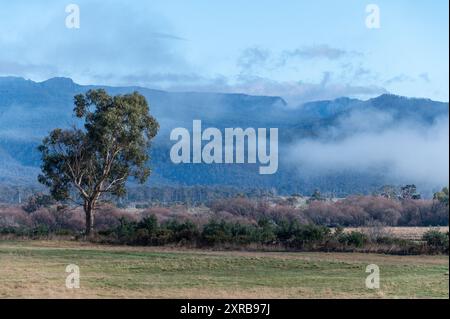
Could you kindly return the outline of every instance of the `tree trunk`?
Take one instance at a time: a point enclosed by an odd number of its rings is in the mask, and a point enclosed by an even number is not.
[[[84,208],[86,220],[85,232],[86,238],[93,238],[94,236],[94,208],[92,203],[87,202],[84,204]]]

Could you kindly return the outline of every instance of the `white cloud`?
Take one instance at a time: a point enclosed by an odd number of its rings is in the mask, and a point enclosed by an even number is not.
[[[335,172],[349,170],[375,173],[377,172],[391,180],[400,183],[414,183],[426,187],[433,187],[447,185],[449,181],[449,121],[448,116],[440,119],[431,126],[424,126],[412,121],[402,122],[394,121],[390,115],[382,112],[370,111],[355,113],[326,132],[321,139],[302,139],[291,145],[288,157],[288,161],[308,172]]]
[[[0,47],[8,49],[0,51],[0,74],[22,76],[39,80],[53,76],[69,76],[80,82],[92,82],[92,78],[109,75],[107,84],[113,84],[124,76],[143,73],[167,73],[174,69],[181,71],[189,72],[189,67],[182,54],[182,44],[185,40],[173,32],[169,22],[159,15],[152,13],[150,5],[129,6],[125,3],[81,0],[77,2],[80,8],[80,29],[69,29],[65,27],[65,5],[59,1],[38,2],[25,5],[21,2],[2,4],[2,14],[0,14]]]

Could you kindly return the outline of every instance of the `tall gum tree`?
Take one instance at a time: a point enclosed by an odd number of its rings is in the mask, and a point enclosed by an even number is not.
[[[69,201],[82,205],[86,218],[86,228],[85,233],[87,237],[92,237],[94,233],[94,225],[95,211],[99,202],[105,194],[109,194],[120,197],[126,194],[126,181],[131,177],[143,184],[151,174],[148,165],[151,142],[159,130],[159,125],[155,118],[151,116],[148,104],[144,96],[136,92],[124,95],[109,96],[105,90],[89,90],[86,94],[76,95],[74,99],[74,115],[85,122],[80,128],[74,127],[70,129],[54,129],[43,141],[39,148],[42,158],[42,173],[38,178],[39,182],[49,187],[52,198],[61,201]]]

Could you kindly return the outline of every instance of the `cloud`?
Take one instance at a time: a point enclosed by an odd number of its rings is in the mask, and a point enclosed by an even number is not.
[[[284,66],[288,66],[289,62],[296,60],[303,60],[305,61],[315,59],[322,59],[334,61],[339,60],[345,57],[349,57],[362,56],[362,53],[335,48],[334,48],[324,44],[320,45],[307,46],[291,50],[286,50],[273,54],[267,49],[259,47],[250,47],[245,49],[238,58],[237,64],[242,70],[246,71],[255,69],[256,67],[275,68],[279,68]]]
[[[370,68],[365,67],[362,61],[358,62],[359,61],[346,61],[340,64],[340,72],[339,77],[347,79],[356,82],[361,83],[365,82],[380,83],[380,76]]]
[[[318,83],[299,81],[278,81],[262,77],[247,75],[240,75],[235,79],[231,79],[224,77],[218,77],[202,83],[197,83],[190,85],[185,85],[181,84],[172,86],[171,89],[177,91],[221,92],[226,93],[238,93],[254,95],[277,96],[283,97],[291,106],[297,106],[300,104],[311,101],[332,99],[345,96],[348,97],[370,97],[387,93],[386,89],[376,86],[353,85],[350,83],[339,83],[334,81],[330,72],[324,72],[322,78]]]
[[[430,81],[429,74],[425,72],[420,74],[419,73],[419,78],[423,80],[424,82],[429,83],[430,83]]]
[[[115,84],[122,78],[129,75],[145,73],[160,74],[169,73],[175,69],[183,73],[192,72],[182,53],[184,38],[176,34],[167,20],[163,17],[152,12],[151,5],[130,6],[125,3],[81,0],[77,2],[80,9],[80,29],[68,29],[65,25],[66,14],[64,9],[65,5],[58,1],[38,2],[25,5],[20,2],[6,4],[0,17],[0,47],[8,49],[0,51],[1,74],[22,76],[39,80],[45,78],[50,73],[54,76],[69,76],[79,82],[92,83],[92,78],[102,76],[108,80],[108,84]],[[5,14],[5,12],[14,12],[14,14]]]
[[[210,80],[196,73],[173,73],[169,72],[159,73],[143,73],[139,73],[124,75],[118,77],[114,74],[100,74],[92,75],[93,80],[99,83],[103,83],[109,79],[115,77],[116,85],[128,86],[132,83],[132,86],[151,87],[152,88],[169,89],[185,83],[190,83],[195,84],[204,82]]]
[[[19,74],[38,73],[46,77],[51,77],[57,72],[57,68],[51,65],[47,64],[38,65],[34,64],[24,64],[11,61],[0,61],[0,74],[8,75],[12,74],[16,75]]]
[[[243,51],[239,57],[237,63],[238,67],[239,67],[245,71],[251,71],[256,67],[260,67],[265,65],[269,60],[271,56],[269,50],[264,49],[256,47],[251,47],[253,48],[248,48]]]
[[[275,52],[265,48],[254,46],[243,50],[236,60],[237,71],[218,75],[211,70],[203,70],[202,66],[194,65],[187,59],[184,48],[189,41],[179,34],[163,16],[154,13],[150,4],[132,6],[116,1],[111,2],[81,0],[77,2],[80,8],[80,29],[66,29],[65,24],[65,5],[55,0],[44,3],[8,3],[0,15],[0,47],[8,49],[0,51],[0,75],[15,75],[39,81],[56,76],[70,77],[79,84],[131,85],[171,90],[208,91],[282,96],[293,104],[297,104],[316,99],[324,99],[342,96],[370,96],[386,92],[383,88],[349,79],[333,77],[331,70],[336,74],[338,67],[335,62],[342,63],[358,54],[323,44]],[[299,60],[308,62],[313,59],[331,61],[332,65],[318,65],[306,70]],[[298,65],[302,70],[294,70]]]
[[[187,39],[182,37],[180,37],[176,35],[164,33],[158,32],[152,32],[151,35],[155,36],[153,37],[158,37],[164,39],[176,40],[183,41],[187,41]]]
[[[251,77],[241,78],[242,82],[233,88],[236,90],[251,92],[255,94],[278,95],[283,97],[292,105],[296,105],[311,101],[320,100],[326,100],[344,96],[354,97],[379,95],[387,92],[384,88],[373,86],[359,86],[348,83],[339,83],[333,80],[331,72],[324,72],[321,80],[317,83],[301,81],[280,82],[258,77]]]
[[[343,50],[323,44],[302,47],[294,50],[286,50],[278,52],[272,52],[267,49],[259,47],[249,47],[243,51],[237,60],[237,65],[241,71],[235,78],[229,78],[218,85],[210,84],[196,89],[243,93],[258,95],[267,95],[280,96],[287,100],[291,105],[297,105],[306,102],[315,100],[332,99],[343,96],[356,97],[370,97],[388,92],[382,86],[370,84],[378,82],[377,75],[354,58],[363,56],[361,52]],[[299,80],[285,80],[277,76],[285,69],[292,79],[298,73]],[[310,74],[314,74],[315,79],[301,80],[302,75]],[[309,60],[318,60],[312,69]]]
[[[325,132],[317,139],[303,139],[299,140],[289,147],[288,161],[301,168],[301,172],[319,172],[324,173],[346,171],[378,173],[394,183],[415,183],[424,187],[433,187],[447,185],[449,181],[449,131],[448,116],[440,118],[432,126],[425,126],[413,121],[394,121],[389,114],[374,110],[366,110],[353,113]]]
[[[300,73],[292,69],[303,66],[297,59],[309,61],[313,59],[343,62],[345,57],[353,57],[356,53],[322,44],[275,52],[263,47],[253,46],[242,51],[235,61],[238,70],[234,73],[216,74],[213,69],[205,70],[188,60],[184,50],[189,42],[173,28],[170,22],[162,16],[153,12],[150,3],[132,7],[119,1],[106,2],[97,0],[77,0],[80,10],[80,29],[67,29],[65,25],[65,5],[55,0],[44,2],[11,2],[6,4],[0,15],[0,47],[8,49],[0,51],[0,75],[14,75],[41,81],[56,76],[73,78],[75,82],[82,84],[99,84],[121,86],[140,86],[170,90],[209,91],[281,96],[295,104],[316,99],[334,98],[340,95],[377,94],[385,91],[376,86],[357,84],[341,79],[333,79],[330,72],[323,72],[322,79],[320,70],[331,70],[333,66],[319,65],[314,69]],[[306,77],[311,72],[313,77]]]
[[[283,51],[280,56],[279,63],[281,65],[285,65],[289,60],[293,59],[298,58],[306,60],[315,59],[320,59],[337,60],[346,57],[357,55],[361,55],[361,53],[353,52],[331,47],[327,45],[323,44],[321,45],[317,45],[299,48],[291,51],[287,50]]]
[[[289,57],[299,57],[307,59],[320,58],[325,58],[333,60],[340,58],[346,55],[348,53],[344,50],[339,49],[335,48],[332,48],[327,45],[315,45],[317,46],[305,47],[301,49],[297,49],[292,51],[284,51],[283,54]]]
[[[411,75],[402,74],[389,78],[390,79],[384,81],[384,85],[389,86],[389,85],[402,83],[409,82],[415,82],[419,80],[420,80],[426,83],[430,83],[431,82],[428,73],[424,72],[425,73],[421,73],[417,76],[409,76]]]
[[[397,83],[409,82],[413,82],[416,80],[412,77],[404,74],[400,74],[400,75],[395,76],[384,81],[384,85],[389,85]]]

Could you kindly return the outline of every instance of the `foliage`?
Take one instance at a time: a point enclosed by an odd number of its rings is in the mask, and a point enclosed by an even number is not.
[[[146,99],[137,92],[130,94],[111,97],[103,89],[89,91],[84,95],[76,95],[74,113],[76,117],[84,121],[84,128],[60,129],[54,129],[38,148],[42,155],[42,172],[38,181],[50,188],[50,193],[56,200],[77,202],[80,198],[86,215],[86,234],[91,234],[94,226],[94,212],[98,201],[106,194],[111,194],[115,196],[123,196],[126,192],[125,183],[129,177],[133,177],[142,183],[148,178],[150,171],[147,165],[150,143],[157,133],[159,126],[155,119],[149,114],[149,109]]]
[[[426,241],[429,246],[437,249],[442,251],[443,252],[448,254],[449,248],[449,233],[444,233],[434,230],[430,230],[423,235],[423,240]]]
[[[322,201],[326,199],[322,196],[322,195],[318,189],[315,189],[315,190],[311,196],[310,195],[309,201]]]
[[[401,188],[401,199],[410,199],[417,200],[421,198],[421,195],[417,192],[417,188],[416,185],[412,184],[408,185],[406,185],[402,187]]]
[[[343,233],[339,234],[338,238],[339,242],[343,243],[343,244],[360,248],[364,246],[369,240],[368,236],[365,234],[360,232],[354,231],[353,231],[349,233]]]
[[[436,200],[447,207],[449,206],[449,189],[448,187],[444,187],[441,191],[434,194],[434,199]]]
[[[34,212],[43,207],[48,207],[55,204],[56,203],[53,198],[49,195],[48,195],[41,193],[37,193],[29,197],[26,204],[22,206],[23,210],[29,213],[30,213]]]

